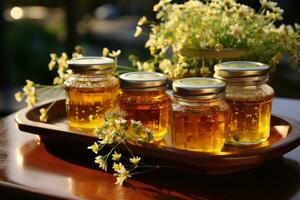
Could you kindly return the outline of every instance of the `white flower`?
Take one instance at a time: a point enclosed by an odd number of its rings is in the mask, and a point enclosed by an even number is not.
[[[35,83],[29,80],[26,80],[26,84],[27,83],[23,88],[24,94],[22,94],[27,96],[26,101],[26,102],[28,106],[32,106],[36,105],[37,101],[36,96],[36,90],[35,85],[36,87]]]
[[[161,9],[166,7],[164,6],[173,0],[161,0],[156,4],[154,5],[153,10],[155,12],[159,11]]]
[[[230,26],[231,35],[233,35],[233,36],[238,38],[241,34],[242,30],[243,31],[242,27],[241,27],[237,24]]]
[[[53,53],[51,53],[50,56],[51,60],[54,60],[54,62],[57,58],[57,54]]]
[[[114,51],[113,49],[112,53],[109,53],[109,56],[113,57],[117,57],[121,54],[121,50]]]
[[[94,144],[88,147],[88,149],[90,149],[96,154],[97,154],[99,150],[99,146],[95,141]]]
[[[102,51],[102,55],[105,57],[107,57],[108,56],[110,52],[108,48],[104,47]]]
[[[154,132],[149,128],[144,128],[143,130],[144,132],[152,134]]]
[[[139,25],[138,27],[137,25],[136,30],[134,34],[134,37],[136,37],[140,36],[143,30]]]
[[[168,59],[163,59],[163,60],[159,62],[159,68],[164,72],[162,73],[169,74],[171,73],[173,69],[173,65],[171,61]]]
[[[122,155],[118,153],[115,151],[114,152],[112,156],[112,160],[116,161],[120,160],[120,159]]]
[[[90,122],[93,122],[94,121],[94,117],[91,113],[91,116],[90,114],[88,118]]]
[[[243,17],[244,17],[245,15],[246,17],[249,12],[250,11],[248,6],[244,5],[240,5],[242,6],[238,9],[238,14]]]
[[[24,96],[24,93],[20,92],[16,92],[18,93],[15,93],[15,99],[19,102],[21,102]]]
[[[120,174],[116,174],[117,178],[117,182],[116,180],[115,184],[122,186],[124,181],[128,178],[132,177],[131,176],[128,171],[124,171],[126,172]]]
[[[127,120],[123,118],[120,117],[116,119],[115,122],[117,125],[123,125],[127,123]]]
[[[139,71],[149,71],[151,72],[155,71],[155,67],[154,67],[153,63],[146,62],[142,63],[138,61],[136,63],[137,66]]]
[[[141,121],[139,121],[131,120],[131,125],[134,126],[142,126],[142,125]]]
[[[131,177],[131,176],[124,166],[123,167],[122,163],[114,163],[113,166],[114,171],[118,172],[113,175],[117,177],[117,182],[116,180],[115,184],[122,185],[123,185],[123,183],[126,179]]]
[[[33,86],[35,85],[33,81],[29,80],[26,80],[26,86],[29,88],[35,87]]]
[[[147,21],[147,19],[144,15],[138,22],[139,27],[140,26],[144,25]]]
[[[133,157],[129,159],[131,163],[135,165],[135,166],[138,165],[139,161],[140,163],[141,158],[137,156],[135,157]]]
[[[202,67],[200,70],[201,75],[204,77],[208,77],[211,73],[208,67]]]
[[[265,8],[273,10],[277,5],[277,2],[275,2],[267,0],[260,0],[261,5],[264,9]]]
[[[63,78],[59,77],[55,77],[53,80],[53,85],[58,85],[63,83]]]
[[[48,65],[49,72],[50,70],[51,72],[54,68],[56,64],[56,61],[52,60],[51,60]]]
[[[107,131],[107,133],[104,133],[100,139],[102,139],[100,142],[100,144],[111,144],[113,143],[114,133],[115,135],[115,130],[111,131]]]
[[[189,8],[195,8],[196,6],[196,8],[200,6],[203,6],[203,3],[201,1],[195,0],[190,0],[192,1],[188,1],[184,4]]]
[[[99,156],[95,157],[95,163],[99,164],[99,167],[106,171],[107,171],[107,163],[103,157],[104,156]]]
[[[44,108],[42,108],[39,110],[40,114],[39,118],[41,122],[47,122],[48,117],[47,113],[48,111]]]

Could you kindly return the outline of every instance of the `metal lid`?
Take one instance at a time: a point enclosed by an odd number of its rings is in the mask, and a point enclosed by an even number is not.
[[[211,96],[212,98],[216,96],[216,94],[219,94],[224,92],[226,87],[224,82],[221,80],[213,78],[186,78],[178,80],[177,80],[173,82],[173,90],[177,96],[189,96],[193,97],[198,96]]]
[[[101,74],[110,73],[114,70],[115,64],[114,60],[110,58],[104,57],[94,57],[86,56],[88,57],[74,58],[68,61],[69,69],[73,72],[71,73],[90,74]]]
[[[230,82],[255,82],[267,80],[270,67],[262,63],[249,61],[228,61],[230,62],[226,62],[219,64],[215,65],[214,70],[215,68],[215,72],[214,77],[217,78]]]
[[[135,91],[133,90],[143,90],[152,91],[166,89],[167,79],[165,75],[160,73],[154,72],[129,72],[131,73],[126,73],[119,76],[120,82],[120,87],[123,89]]]

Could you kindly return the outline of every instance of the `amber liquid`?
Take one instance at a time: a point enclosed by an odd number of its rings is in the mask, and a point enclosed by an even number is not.
[[[270,124],[272,101],[272,96],[268,96],[268,97],[256,100],[245,100],[231,99],[227,98],[226,101],[229,105],[230,109],[230,114],[228,120],[227,130],[225,134],[226,139],[226,143],[237,145],[246,145],[257,144],[266,141],[269,136],[270,132]]]
[[[153,132],[153,141],[158,141],[162,139],[167,132],[168,124],[169,97],[166,95],[164,91],[158,92],[132,92],[124,91],[120,98],[119,105],[122,110],[126,111],[127,115],[127,120],[131,120],[142,121],[143,127],[151,129]]]
[[[85,130],[86,129],[92,129],[103,126],[104,120],[104,114],[109,110],[117,106],[117,98],[119,90],[118,83],[109,87],[97,88],[83,88],[67,87],[66,90],[67,97],[66,99],[66,103],[67,119],[68,123],[71,128],[81,129]],[[91,114],[93,116],[93,120],[88,119]]]
[[[227,111],[221,111],[218,109],[214,109],[214,108],[204,111],[200,108],[195,108],[193,109],[173,110],[171,113],[171,128],[173,145],[177,148],[182,149],[193,151],[198,151],[209,152],[213,153],[221,151],[223,147],[225,139],[224,134],[225,122],[225,118],[227,114]]]

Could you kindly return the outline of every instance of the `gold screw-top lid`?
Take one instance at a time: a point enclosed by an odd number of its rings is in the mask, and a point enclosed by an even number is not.
[[[114,60],[110,58],[104,57],[96,57],[86,56],[88,57],[74,58],[68,61],[69,69],[70,69],[72,73],[89,74],[103,74],[110,73],[114,70],[115,64]]]
[[[185,79],[180,79],[173,82],[173,90],[175,94],[175,95],[194,98],[193,97],[201,96],[203,97],[205,96],[213,98],[217,96],[219,94],[224,93],[226,87],[224,82],[221,80],[213,78],[183,78]]]
[[[215,71],[214,77],[220,79],[221,79],[227,82],[250,82],[248,83],[255,82],[264,81],[268,78],[269,66],[266,65],[262,63],[249,61],[228,61],[230,62],[226,62],[219,64],[215,65],[214,69]]]
[[[126,73],[119,76],[120,80],[120,86],[122,89],[134,91],[136,90],[139,91],[143,90],[144,91],[156,91],[166,89],[167,81],[167,79],[165,75],[160,73],[154,72],[129,72],[131,73]]]

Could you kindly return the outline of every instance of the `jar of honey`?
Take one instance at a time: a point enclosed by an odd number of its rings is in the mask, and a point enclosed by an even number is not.
[[[174,100],[171,105],[170,118],[172,141],[174,147],[176,148],[193,151],[198,151],[214,153],[222,151],[225,139],[224,135],[226,118],[229,108],[224,99],[225,93],[225,83],[220,80],[212,78],[185,78],[173,82]]]
[[[70,77],[65,81],[66,99],[66,109],[68,125],[72,128],[81,129],[93,129],[101,126],[104,122],[104,113],[109,110],[117,107],[117,99],[119,91],[119,80],[113,76],[112,73],[115,67],[114,60],[106,57],[83,57],[73,59],[68,62],[69,68],[69,73]]]
[[[226,94],[226,100],[230,108],[230,113],[228,123],[228,128],[225,134],[226,139],[226,143],[236,145],[249,145],[261,143],[269,138],[270,130],[270,125],[272,101],[274,95],[274,91],[270,86],[266,84],[268,77],[269,66],[258,62],[242,61],[231,61],[215,65],[215,72],[214,77],[218,78],[225,81],[227,85]]]
[[[150,72],[133,72],[120,75],[120,85],[122,92],[119,101],[120,110],[121,109],[127,112],[127,120],[131,120],[142,121],[143,127],[151,129],[153,132],[153,141],[158,141],[162,139],[167,132],[168,124],[168,120],[169,98],[166,93],[167,79],[164,75],[160,73]]]

